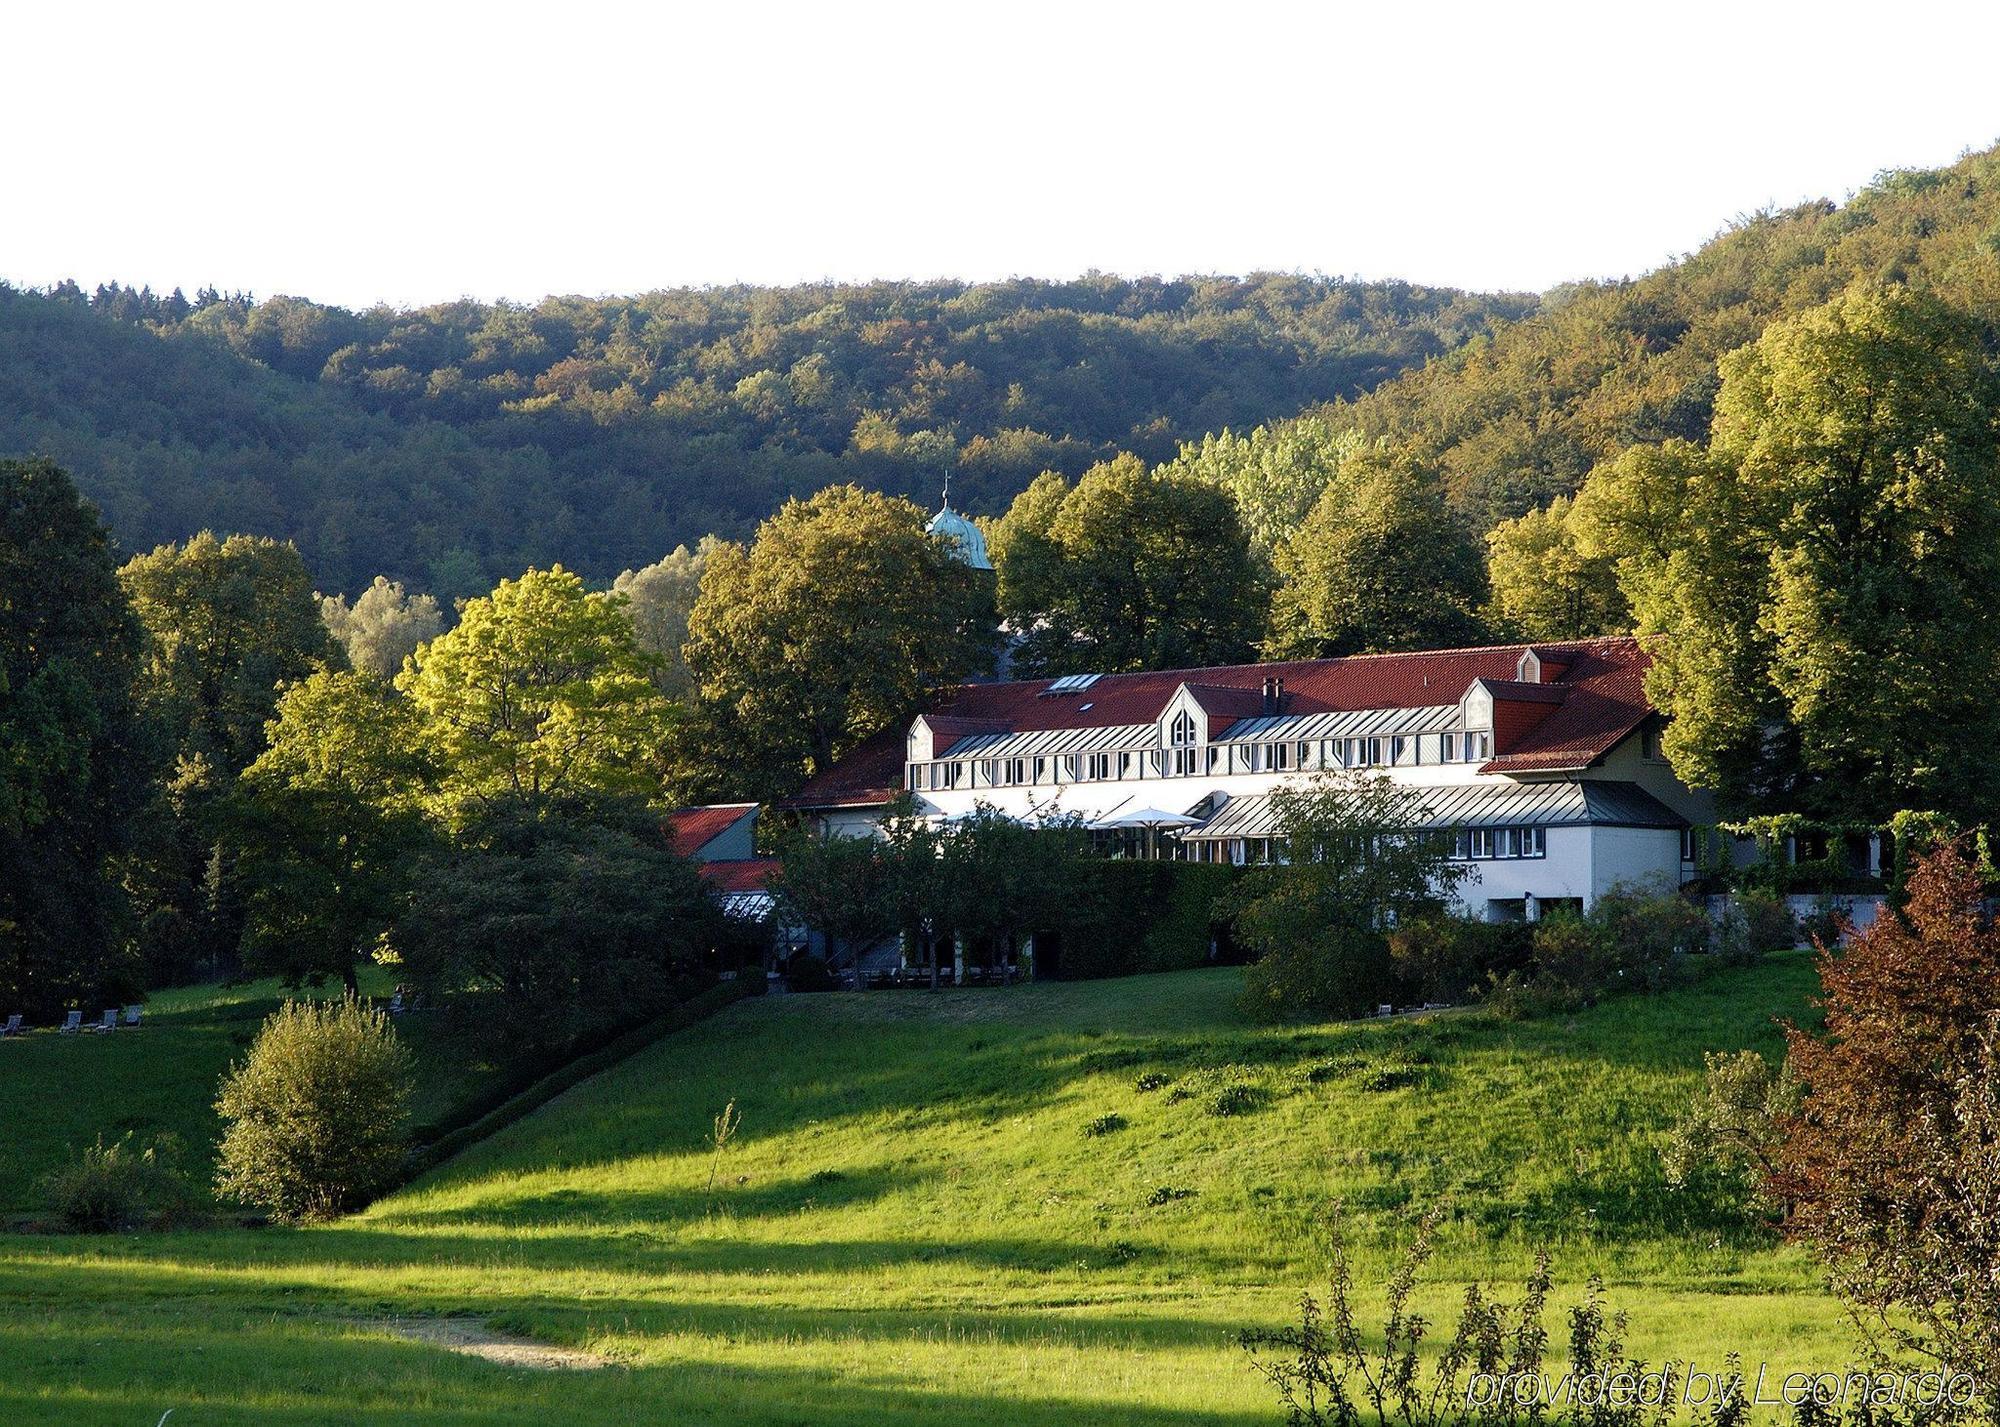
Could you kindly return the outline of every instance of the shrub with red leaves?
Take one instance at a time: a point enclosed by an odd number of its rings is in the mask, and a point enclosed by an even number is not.
[[[1948,845],[1917,864],[1901,915],[1885,915],[1844,947],[1822,945],[1818,959],[1826,1024],[1822,1033],[1788,1028],[1790,1066],[1804,1098],[1786,1122],[1771,1181],[1776,1196],[1794,1206],[1788,1228],[1816,1248],[1840,1292],[1896,1347],[1974,1376],[1991,1395],[2000,1385],[2000,1144],[1995,1016],[2000,1010],[2000,937],[1984,904],[1980,882],[1962,848]]]

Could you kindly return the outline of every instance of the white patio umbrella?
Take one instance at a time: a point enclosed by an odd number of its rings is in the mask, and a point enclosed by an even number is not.
[[[1158,834],[1162,829],[1179,829],[1201,825],[1201,819],[1152,807],[1145,807],[1124,812],[1104,818],[1096,825],[1101,828],[1141,830],[1149,834],[1146,841],[1147,852],[1157,858]]]

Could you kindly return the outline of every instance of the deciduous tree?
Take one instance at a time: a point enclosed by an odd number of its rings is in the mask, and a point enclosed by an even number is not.
[[[146,819],[129,880],[144,915],[143,940],[153,978],[170,979],[233,961],[241,935],[241,910],[233,891],[234,852],[223,837],[217,811],[241,773],[259,754],[282,687],[324,667],[344,667],[345,657],[324,626],[303,561],[293,545],[260,537],[202,533],[180,545],[163,545],[126,563],[119,577],[147,634],[136,686],[140,707],[164,748],[171,771]]]
[[[350,606],[344,595],[320,596],[321,615],[332,636],[342,645],[352,669],[384,681],[393,678],[420,644],[442,633],[444,620],[436,598],[428,594],[407,595],[402,584],[379,576]]]
[[[1896,286],[1866,285],[1781,324],[1725,359],[1709,450],[1680,445],[1629,454],[1593,476],[1577,511],[1594,532],[1587,542],[1614,555],[1640,631],[1655,653],[1647,688],[1670,722],[1665,748],[1686,781],[1713,788],[1739,808],[1754,802],[1835,816],[1881,819],[1912,805],[1983,819],[2000,787],[1994,760],[1966,755],[2000,739],[2000,520],[2000,383],[1988,367],[1981,326],[1933,297]]]
[[[1317,657],[1445,647],[1477,642],[1486,633],[1478,614],[1487,592],[1484,563],[1477,545],[1446,508],[1443,492],[1406,457],[1378,444],[1355,453],[1276,557],[1281,584],[1273,601],[1267,651],[1281,657]]]
[[[238,876],[245,904],[245,965],[262,974],[277,975],[294,987],[338,977],[354,993],[357,963],[391,926],[416,875],[416,860],[427,839],[421,804],[431,770],[421,748],[419,723],[410,705],[377,680],[359,673],[320,672],[289,688],[281,698],[265,752],[243,773],[231,826],[239,846]]]
[[[1491,590],[1490,624],[1511,637],[1535,641],[1568,640],[1624,632],[1630,615],[1618,587],[1615,562],[1604,554],[1585,554],[1570,523],[1572,501],[1560,496],[1544,508],[1501,523],[1487,534],[1488,574]]]
[[[1375,775],[1327,774],[1271,794],[1285,859],[1255,872],[1239,890],[1238,933],[1260,958],[1246,973],[1246,1002],[1255,1013],[1270,1020],[1315,1015],[1355,1015],[1379,1003],[1394,982],[1388,935],[1392,928],[1442,917],[1464,869],[1437,837],[1414,832],[1425,820],[1422,792]]]
[[[689,626],[687,661],[696,682],[701,739],[719,789],[757,796],[781,795],[834,762],[867,736],[905,720],[945,683],[991,667],[995,635],[986,576],[959,563],[944,541],[926,534],[924,514],[908,502],[842,485],[788,504],[761,525],[751,546],[719,545],[709,552]]]
[[[1092,468],[1071,488],[1057,476],[1042,475],[995,526],[992,543],[1001,611],[1019,636],[1014,668],[1025,675],[1123,671],[1236,662],[1248,657],[1257,631],[1264,592],[1232,500],[1222,489],[1191,476],[1148,471],[1138,457],[1127,454]]]
[[[462,817],[473,805],[512,802],[533,806],[586,793],[657,800],[662,796],[660,764],[669,726],[669,708],[651,681],[652,662],[641,652],[621,595],[588,592],[580,578],[558,566],[501,582],[491,595],[467,601],[457,627],[426,645],[395,682],[417,711],[425,744],[438,765],[436,804],[450,818]]]

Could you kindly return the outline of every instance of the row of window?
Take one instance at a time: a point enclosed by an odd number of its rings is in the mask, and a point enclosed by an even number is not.
[[[1540,858],[1545,856],[1545,828],[1538,825],[1465,830],[1456,834],[1452,858],[1465,861]]]
[[[1180,742],[1180,719],[1171,732],[1176,744],[1162,750],[1124,751],[993,759],[961,759],[909,764],[908,786],[912,791],[1023,786],[1065,782],[1094,782],[1149,777],[1176,777],[1342,768],[1394,767],[1484,761],[1490,757],[1490,734],[1480,731],[1319,740],[1220,744],[1202,747]],[[1192,720],[1186,720],[1191,741]]]
[[[1475,861],[1538,858],[1546,856],[1545,829],[1537,825],[1460,831],[1455,834],[1440,834],[1454,839],[1451,854],[1454,860]],[[1286,840],[1279,838],[1193,840],[1183,844],[1182,858],[1199,862],[1264,863],[1287,860]]]

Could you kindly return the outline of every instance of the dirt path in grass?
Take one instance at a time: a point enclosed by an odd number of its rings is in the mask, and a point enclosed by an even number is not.
[[[359,1320],[356,1325],[506,1366],[544,1370],[588,1370],[613,1366],[615,1361],[603,1355],[583,1350],[556,1347],[529,1339],[493,1330],[476,1318],[390,1318]]]

